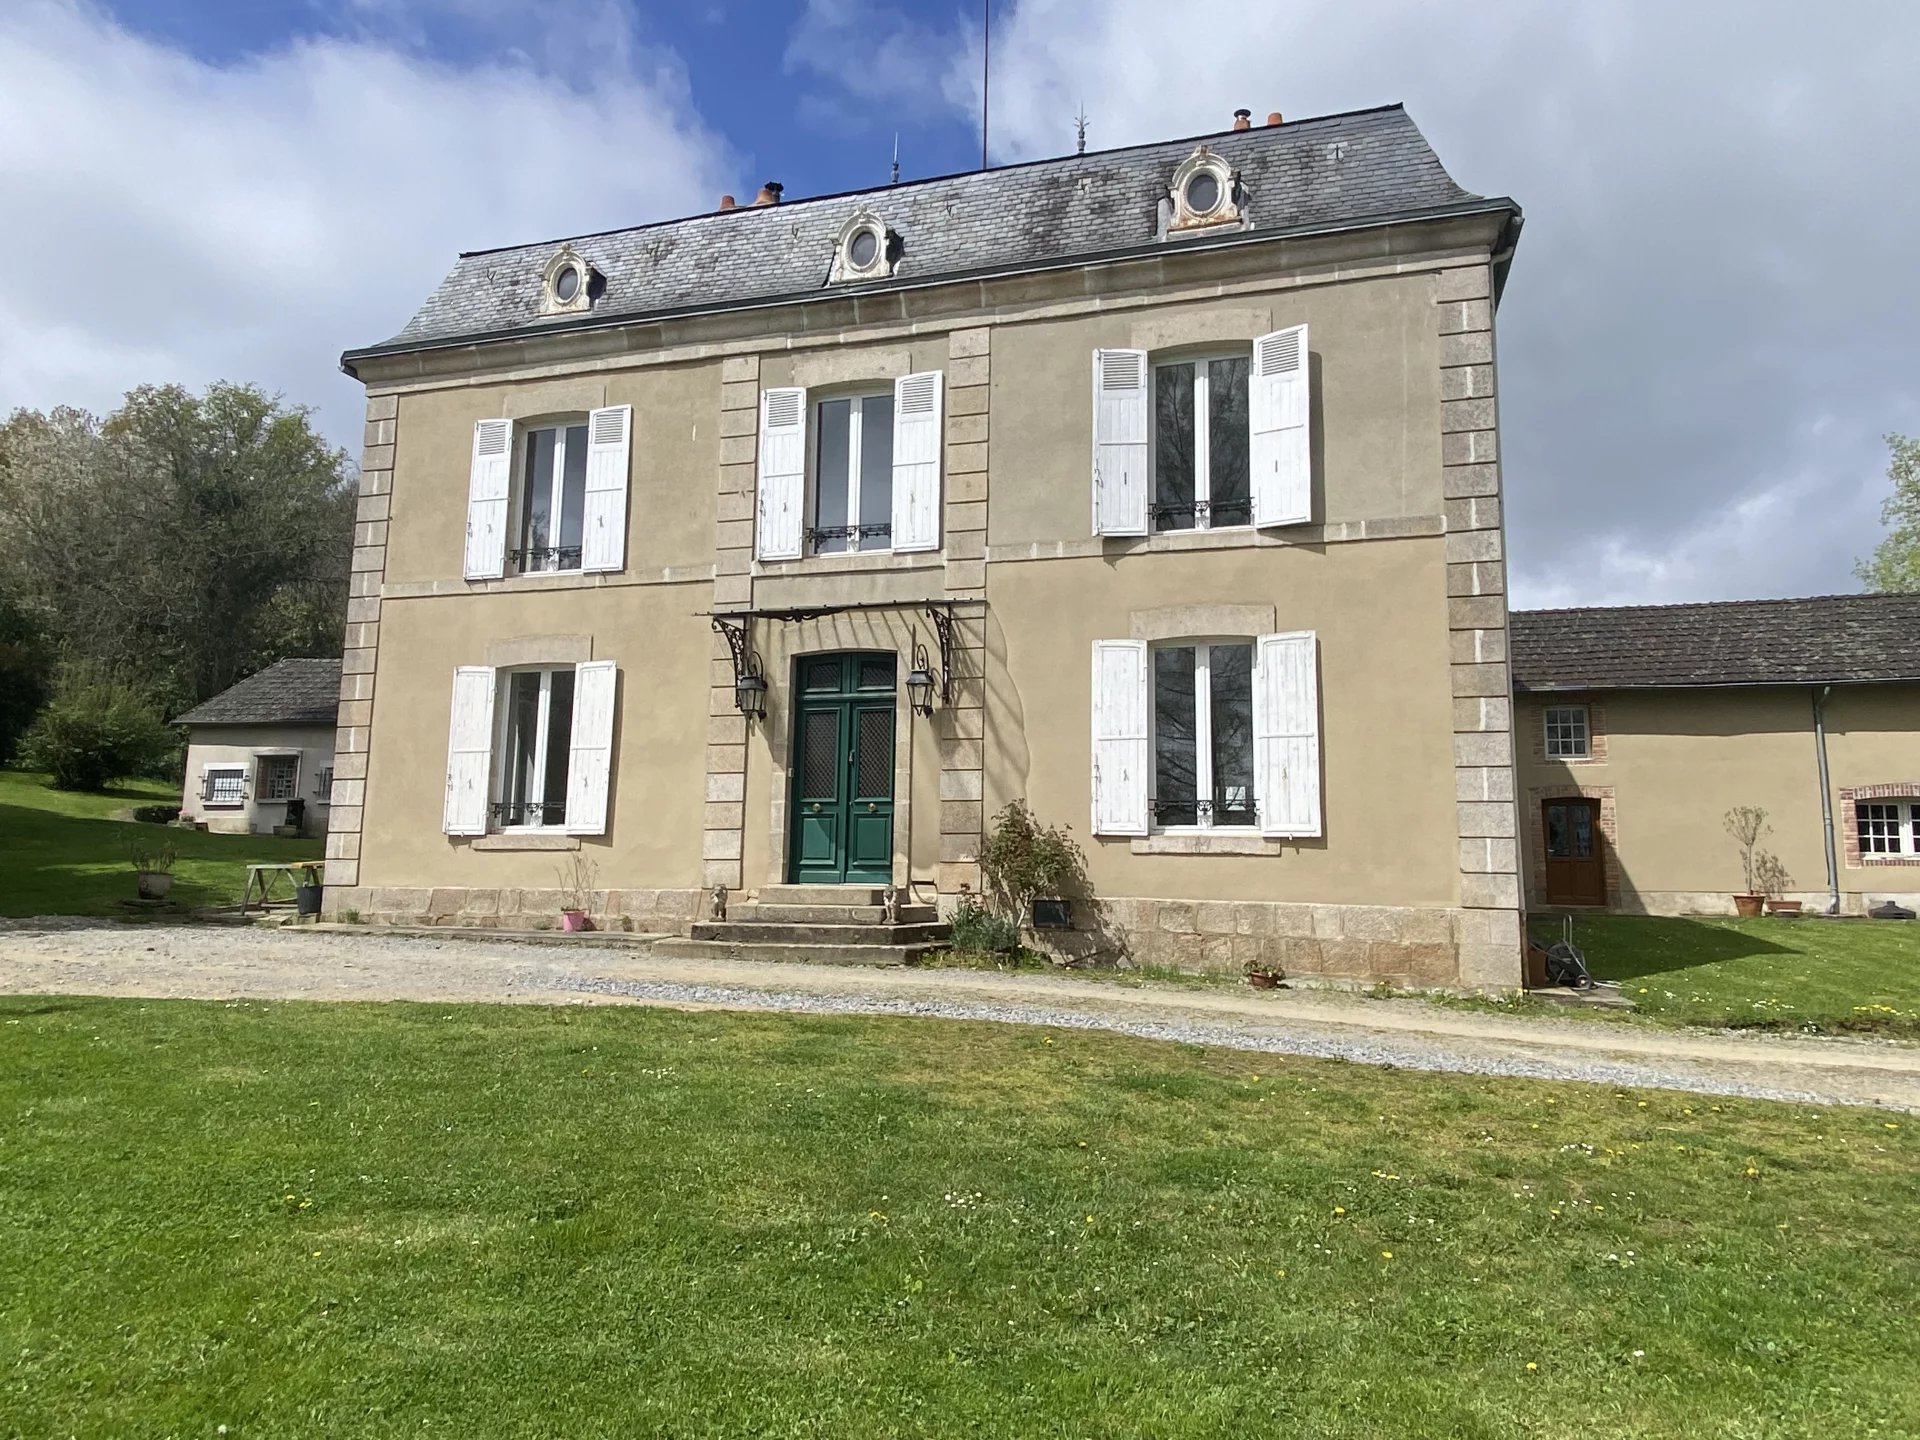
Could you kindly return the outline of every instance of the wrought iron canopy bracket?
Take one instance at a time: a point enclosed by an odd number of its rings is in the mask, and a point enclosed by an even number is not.
[[[762,677],[760,657],[752,650],[748,634],[746,617],[712,616],[711,628],[726,638],[731,654],[736,692],[743,677]]]
[[[926,612],[933,624],[937,635],[940,655],[940,666],[938,678],[941,703],[943,707],[951,706],[952,641],[953,615],[951,605],[943,606],[927,603]]]

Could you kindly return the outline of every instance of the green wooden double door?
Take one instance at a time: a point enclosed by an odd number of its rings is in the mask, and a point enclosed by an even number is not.
[[[796,662],[789,877],[794,883],[857,883],[883,885],[891,882],[894,808],[895,657],[890,653],[853,652],[804,657]]]

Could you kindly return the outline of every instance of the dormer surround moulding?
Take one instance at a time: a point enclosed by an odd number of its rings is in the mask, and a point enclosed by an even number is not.
[[[1168,230],[1175,233],[1226,226],[1240,226],[1245,223],[1241,203],[1243,198],[1237,173],[1225,159],[1202,143],[1175,168],[1168,190],[1173,208]]]
[[[899,239],[873,210],[863,207],[845,220],[838,233],[829,278],[829,283],[853,283],[891,278],[902,250]]]
[[[561,244],[543,270],[540,315],[587,314],[599,287],[600,275],[570,244]]]

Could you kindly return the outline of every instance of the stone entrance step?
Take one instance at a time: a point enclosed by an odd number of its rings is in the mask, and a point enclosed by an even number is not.
[[[935,922],[900,924],[813,924],[744,922],[732,920],[695,922],[691,932],[692,939],[732,941],[747,944],[810,944],[851,946],[936,944],[948,939],[949,927]]]
[[[675,937],[654,942],[651,953],[668,958],[746,960],[791,963],[886,966],[913,965],[940,948],[936,945],[751,943],[729,940],[682,939]]]
[[[821,905],[738,901],[728,905],[727,922],[809,924],[879,924],[885,915],[882,905]],[[901,905],[897,919],[902,924],[931,923],[937,921],[937,909],[931,905]]]
[[[756,898],[759,903],[844,906],[857,905],[877,905],[883,902],[885,887],[859,884],[796,884],[769,884],[759,888]]]

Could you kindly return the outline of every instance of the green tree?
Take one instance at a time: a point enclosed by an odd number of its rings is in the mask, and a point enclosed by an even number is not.
[[[1885,436],[1890,452],[1888,478],[1894,491],[1883,504],[1881,515],[1889,530],[1870,558],[1856,564],[1856,577],[1871,590],[1882,592],[1920,591],[1920,440],[1897,434]]]
[[[0,767],[11,762],[18,742],[45,701],[50,685],[51,655],[38,626],[22,607],[0,592]]]
[[[74,408],[16,412],[0,430],[0,589],[12,595],[66,661],[120,675],[171,709],[195,704],[278,657],[338,654],[343,636],[355,492],[346,457],[314,433],[306,409],[289,407],[251,386],[221,383],[197,396],[178,386],[140,387],[104,421]]]

